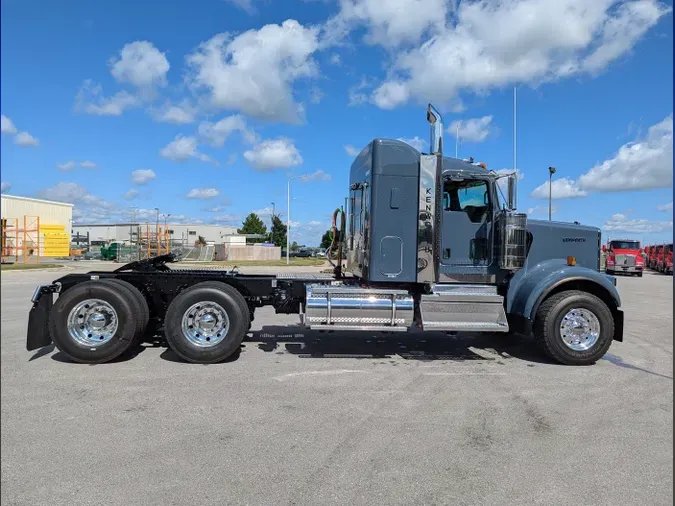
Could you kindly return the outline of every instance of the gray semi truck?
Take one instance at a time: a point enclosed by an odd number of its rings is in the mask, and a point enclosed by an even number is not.
[[[358,155],[351,166],[348,203],[333,214],[334,241],[326,257],[335,258],[333,274],[244,275],[234,270],[172,270],[173,254],[126,264],[114,271],[67,275],[35,289],[28,324],[27,349],[31,351],[52,344],[77,362],[98,363],[113,360],[148,335],[162,330],[169,346],[184,360],[197,363],[221,362],[237,350],[251,326],[256,308],[271,304],[278,314],[298,314],[303,327],[326,332],[327,339],[340,339],[340,331],[435,333],[490,332],[498,339],[505,333],[530,334],[552,360],[569,365],[590,365],[603,356],[614,341],[623,341],[623,314],[615,278],[600,272],[601,230],[578,224],[532,220],[515,209],[516,174],[502,175],[471,162],[443,156],[442,118],[430,104],[426,114],[431,128],[430,154],[423,154],[402,141],[375,138]]]

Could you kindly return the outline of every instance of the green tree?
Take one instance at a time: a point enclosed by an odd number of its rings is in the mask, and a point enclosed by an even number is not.
[[[287,233],[287,226],[283,223],[278,215],[274,215],[272,219],[272,229],[270,233],[269,240],[271,242],[276,246],[284,248],[286,247]]]
[[[292,251],[295,251],[299,249],[299,246],[296,241],[293,241],[290,247],[291,252]]]
[[[330,245],[331,243],[332,232],[332,229],[328,229],[323,235],[321,240],[320,247],[324,252]],[[337,237],[336,240],[334,244],[334,248],[336,248],[340,238],[340,232],[338,229],[337,233]]]
[[[238,234],[254,234],[266,236],[258,239],[255,238],[247,239],[247,242],[259,243],[264,242],[267,235],[267,230],[266,226],[260,218],[254,213],[250,213],[243,222],[242,227],[237,230]]]

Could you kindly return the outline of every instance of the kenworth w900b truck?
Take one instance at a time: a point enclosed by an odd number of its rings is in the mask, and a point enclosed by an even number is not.
[[[339,207],[334,214],[334,241],[326,257],[338,256],[332,275],[244,275],[234,271],[171,269],[172,254],[130,263],[112,272],[71,273],[35,290],[28,328],[27,350],[34,350],[53,343],[64,353],[79,362],[96,363],[111,361],[143,338],[146,332],[163,329],[167,344],[181,357],[189,362],[210,363],[222,361],[238,349],[259,306],[272,305],[278,314],[298,314],[305,328],[329,332],[327,338],[340,340],[340,331],[417,332],[461,332],[532,333],[545,352],[557,362],[577,365],[592,364],[606,353],[613,340],[623,341],[623,315],[614,277],[600,272],[600,229],[574,224],[531,220],[515,210],[515,174],[501,176],[483,166],[442,155],[442,118],[430,104],[426,114],[431,127],[431,153],[422,154],[404,142],[376,138],[364,148],[351,165],[347,211]],[[507,182],[508,199],[500,198],[500,179]]]

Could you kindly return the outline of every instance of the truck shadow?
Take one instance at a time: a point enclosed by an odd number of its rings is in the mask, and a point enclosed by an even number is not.
[[[418,334],[399,333],[340,331],[322,332],[309,330],[302,327],[295,328],[291,326],[264,326],[263,329],[250,332],[246,341],[258,343],[258,348],[265,352],[288,353],[304,358],[390,358],[396,356],[404,359],[425,361],[440,360],[491,360],[501,364],[506,360],[514,358],[534,363],[553,364],[544,354],[540,353],[533,340],[524,336],[508,336],[503,334],[465,333],[454,335],[427,332]]]

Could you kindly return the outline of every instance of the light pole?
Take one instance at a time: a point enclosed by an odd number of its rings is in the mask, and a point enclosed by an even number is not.
[[[549,221],[551,221],[552,217],[552,175],[556,172],[556,168],[552,166],[549,166],[549,217]]]
[[[303,175],[293,176],[288,179],[287,188],[287,229],[286,254],[287,266],[290,262],[289,258],[290,244],[290,184],[293,179],[302,178],[307,176],[304,173]]]

